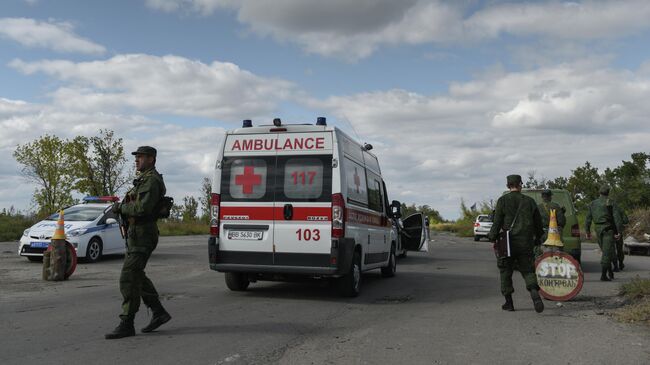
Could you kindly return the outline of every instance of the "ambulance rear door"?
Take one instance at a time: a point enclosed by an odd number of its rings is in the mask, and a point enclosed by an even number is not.
[[[273,260],[275,189],[276,149],[278,134],[233,134],[227,136],[222,163],[221,186],[220,237],[220,262],[226,264],[257,265],[273,265]]]
[[[330,265],[331,249],[331,223],[333,138],[331,130],[306,133],[285,133],[278,136],[278,144],[280,148],[277,153],[275,201],[275,216],[274,235],[275,243],[274,265],[301,267],[326,267]]]
[[[415,213],[403,220],[403,228],[401,231],[401,236],[402,248],[411,251],[419,251],[422,247],[425,241],[426,237],[424,230],[424,215],[421,213]]]

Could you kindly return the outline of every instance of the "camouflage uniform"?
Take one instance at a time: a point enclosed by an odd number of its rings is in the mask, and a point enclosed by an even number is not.
[[[134,187],[128,192],[124,202],[120,207],[119,213],[129,221],[128,238],[128,249],[120,277],[120,290],[123,296],[122,313],[120,317],[124,319],[132,319],[140,307],[140,297],[146,306],[155,309],[161,306],[157,292],[153,284],[143,271],[151,254],[157,246],[159,233],[156,221],[156,209],[166,190],[162,177],[154,167],[141,173],[134,181]]]
[[[539,290],[534,267],[534,246],[540,244],[543,233],[541,216],[535,201],[519,192],[512,191],[498,199],[494,216],[494,222],[488,236],[491,242],[496,240],[500,231],[510,227],[520,204],[522,205],[510,234],[511,249],[512,253],[511,257],[497,257],[497,263],[500,273],[501,292],[505,297],[515,292],[512,283],[512,275],[516,266],[525,280],[527,290]]]
[[[585,228],[586,232],[590,232],[591,224],[593,222],[599,246],[602,252],[601,261],[602,275],[600,280],[607,280],[606,275],[608,272],[611,279],[613,278],[612,267],[612,261],[615,257],[615,232],[621,233],[623,228],[622,223],[623,222],[620,210],[616,204],[608,198],[609,190],[607,187],[602,187],[600,197],[590,203],[585,223]]]
[[[620,236],[615,245],[616,247],[616,258],[614,258],[613,263],[616,271],[618,269],[623,270],[624,266],[625,268],[624,261],[624,257],[625,255],[623,250],[624,246],[624,232],[626,227],[629,223],[629,219],[625,212],[621,208],[620,212],[622,221],[622,225],[623,227],[621,232],[620,230]]]
[[[127,252],[120,275],[119,284],[123,299],[120,317],[121,321],[114,331],[105,335],[105,339],[116,339],[135,335],[134,324],[134,318],[139,308],[141,299],[147,307],[151,308],[153,315],[150,323],[141,332],[151,332],[172,318],[163,307],[153,283],[146,275],[144,271],[149,258],[157,246],[159,233],[157,223],[162,201],[166,191],[162,176],[152,166],[139,172],[133,186],[126,195],[122,203],[116,203],[113,207],[113,212],[120,215],[121,219],[128,221],[127,242]],[[156,158],[156,151],[153,147],[143,146],[133,153],[138,161],[138,155],[147,155]]]

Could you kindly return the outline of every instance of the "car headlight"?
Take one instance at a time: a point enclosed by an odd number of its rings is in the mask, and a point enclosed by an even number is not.
[[[23,236],[27,237],[29,234],[30,229],[25,229],[23,233]]]
[[[88,230],[84,228],[79,228],[81,229],[76,229],[68,231],[67,234],[69,236],[73,237],[82,235]]]

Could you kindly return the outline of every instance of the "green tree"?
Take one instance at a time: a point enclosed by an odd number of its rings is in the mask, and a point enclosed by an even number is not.
[[[199,202],[192,196],[185,196],[183,199],[182,214],[182,218],[183,222],[188,222],[195,221],[197,217],[198,208]]]
[[[50,214],[56,210],[73,203],[72,192],[74,186],[75,178],[73,167],[74,162],[71,156],[71,143],[67,140],[63,140],[55,136],[45,135],[29,143],[17,146],[13,154],[17,162],[22,165],[21,174],[29,181],[38,185],[33,198],[38,207],[37,211],[38,217]]]
[[[584,165],[572,170],[572,174],[567,183],[567,189],[575,199],[576,209],[581,210],[585,209],[588,204],[599,196],[599,188],[602,183],[602,179],[596,167],[594,167],[587,161]]]
[[[631,156],[631,161],[622,161],[623,164],[613,169],[607,168],[603,174],[603,178],[612,188],[610,195],[614,198],[623,209],[630,210],[637,208],[644,208],[650,206],[650,171],[647,164],[650,160],[650,155],[643,153],[633,153]]]
[[[567,189],[568,183],[568,179],[564,177],[556,177],[555,179],[551,180],[547,180],[546,185],[547,189]]]
[[[125,156],[122,138],[116,138],[112,130],[100,130],[99,135],[91,137],[78,136],[71,143],[71,151],[77,179],[74,188],[82,193],[101,196],[115,195],[133,175],[125,173],[127,161]]]
[[[536,170],[532,170],[527,173],[527,179],[525,183],[523,184],[523,188],[534,189],[542,189],[546,188],[547,182],[547,180],[543,177],[538,180],[536,176]]]
[[[205,222],[209,222],[210,218],[210,207],[212,188],[212,183],[210,178],[204,177],[202,181],[201,188],[201,195],[199,198],[199,202],[201,206],[202,211],[201,220]]]

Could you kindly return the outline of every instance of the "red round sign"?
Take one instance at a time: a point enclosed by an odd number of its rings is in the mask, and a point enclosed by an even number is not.
[[[76,268],[78,260],[76,250],[70,242],[66,241],[66,267],[64,277],[66,280],[72,275]],[[53,250],[53,246],[50,244],[46,250],[51,252]]]
[[[548,300],[559,301],[567,301],[575,297],[580,291],[583,285],[584,277],[579,263],[569,254],[562,252],[547,252],[538,257],[535,263],[535,270],[541,295]]]

